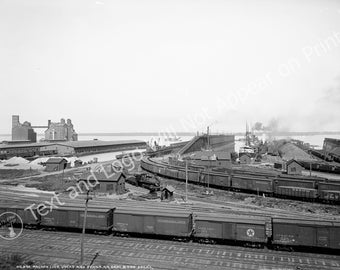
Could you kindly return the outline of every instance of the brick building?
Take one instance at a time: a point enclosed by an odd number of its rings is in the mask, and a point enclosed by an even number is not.
[[[126,176],[122,173],[116,173],[116,174],[100,172],[87,172],[82,175],[78,181],[82,181],[91,183],[92,186],[94,186],[93,191],[97,193],[120,194],[124,194],[125,192],[125,182]],[[95,185],[96,181],[96,179],[98,183],[99,184]]]
[[[291,160],[289,160],[286,164],[287,174],[296,175],[300,175],[302,174],[303,166],[297,161],[293,159]]]

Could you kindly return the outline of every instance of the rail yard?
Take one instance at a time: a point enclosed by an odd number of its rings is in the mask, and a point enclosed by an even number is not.
[[[7,172],[9,179],[2,177],[0,188],[0,235],[4,241],[0,246],[1,253],[5,259],[20,254],[21,266],[29,268],[33,265],[48,268],[74,268],[80,265],[87,268],[146,269],[335,269],[340,265],[339,251],[340,247],[340,179],[302,173],[304,165],[295,159],[286,160],[279,169],[260,160],[260,147],[253,153],[251,147],[247,147],[246,158],[242,157],[245,152],[240,152],[236,161],[233,151],[234,135],[196,135],[191,141],[168,148],[149,149],[145,152],[118,153],[113,161],[97,162],[71,167],[64,158],[52,158],[50,163],[38,165],[46,170],[14,173],[11,180],[11,171]],[[26,167],[31,166],[24,159],[14,157],[8,164],[15,168],[15,162],[24,162]],[[294,145],[284,144],[286,152],[295,151]],[[244,164],[248,159],[253,164]]]

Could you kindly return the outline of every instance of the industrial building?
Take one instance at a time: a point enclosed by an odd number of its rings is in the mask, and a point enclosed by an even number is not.
[[[65,119],[61,119],[60,122],[51,122],[51,120],[48,120],[48,127],[46,131],[45,132],[45,140],[48,141],[76,141],[78,140],[78,136],[74,129],[73,125],[70,119],[68,119],[65,123]]]
[[[31,123],[26,121],[24,123],[20,123],[19,116],[20,115],[12,115],[12,141],[17,141],[29,143],[32,142],[36,142],[37,138],[37,134],[36,133],[31,125]]]
[[[291,160],[289,160],[286,164],[287,174],[294,175],[300,175],[302,174],[303,166],[297,161],[293,159]]]
[[[42,147],[41,150],[42,153],[50,153],[52,152],[63,156],[82,155],[94,153],[101,153],[117,151],[128,150],[132,150],[138,148],[146,148],[146,143],[142,141],[135,140],[119,141],[109,141],[91,140],[88,141],[77,141],[59,142],[51,143]]]
[[[32,126],[30,122],[25,121],[24,123],[20,123],[19,119],[19,115],[12,115],[12,143],[31,143],[37,141],[37,135],[33,128],[48,128],[45,132],[45,141],[78,141],[78,136],[74,129],[73,125],[71,120],[69,118],[65,123],[65,119],[63,119],[59,122],[51,122],[51,120],[48,120],[48,126]]]
[[[145,149],[147,144],[143,141],[134,140],[118,141],[105,141],[93,140],[91,141],[81,141],[59,142],[44,142],[24,144],[0,144],[0,159],[6,159],[10,158],[14,156],[18,156],[27,158],[31,158],[37,156],[51,156],[55,155],[62,156],[84,155],[96,153],[112,152],[117,151],[122,151],[138,149]]]
[[[18,144],[0,144],[0,159],[7,159],[15,156],[27,158],[41,155],[41,147],[48,145],[48,143],[27,143],[23,144],[22,143]]]
[[[235,136],[233,135],[217,134],[219,135],[211,134],[203,134],[205,135],[196,136],[177,152],[180,155],[190,154],[189,153],[200,151],[203,149],[208,149],[214,151],[223,152],[227,152],[231,153],[235,151]]]
[[[92,187],[93,186],[94,186],[93,191],[100,193],[117,194],[121,194],[125,193],[125,181],[126,177],[123,173],[119,173],[111,174],[109,175],[102,172],[88,172],[84,174],[83,174],[78,181],[79,182],[81,181],[85,183],[90,183]]]

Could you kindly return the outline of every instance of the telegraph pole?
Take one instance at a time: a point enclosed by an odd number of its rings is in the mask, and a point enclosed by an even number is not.
[[[187,190],[188,186],[188,161],[186,158],[186,168],[185,166],[186,170],[185,168],[186,176],[186,203],[188,200]]]
[[[81,253],[80,264],[83,265],[84,261],[84,240],[86,224],[87,212],[88,206],[88,202],[91,198],[92,199],[89,195],[90,190],[87,190],[85,205],[85,210],[83,224],[82,232],[81,237]]]

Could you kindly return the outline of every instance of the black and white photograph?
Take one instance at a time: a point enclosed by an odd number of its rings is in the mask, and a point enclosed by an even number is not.
[[[0,270],[66,270],[71,269],[164,270],[340,270],[340,0],[0,0]]]

